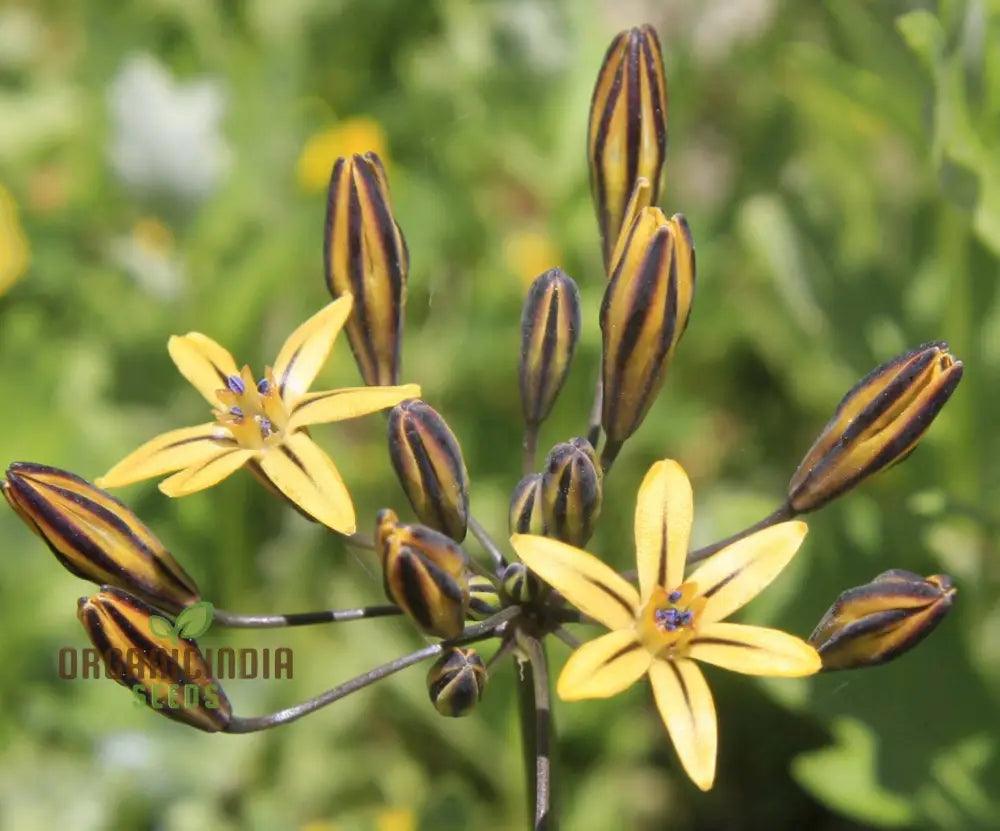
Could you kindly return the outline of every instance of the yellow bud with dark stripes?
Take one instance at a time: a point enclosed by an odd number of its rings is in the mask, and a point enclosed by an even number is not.
[[[585,438],[575,438],[570,441],[556,445],[547,456],[540,486],[543,519],[546,535],[578,547],[584,546],[592,534],[601,511],[603,492],[603,473],[592,446]]]
[[[508,565],[504,570],[501,576],[501,588],[503,598],[509,603],[515,605],[529,605],[538,600],[547,587],[521,562],[515,562]]]
[[[350,345],[363,379],[367,385],[396,385],[399,378],[409,256],[403,234],[393,215],[385,169],[376,153],[337,158],[334,164],[329,187],[324,242],[324,261],[327,285],[334,299],[348,293],[354,297],[353,309],[345,327]]]
[[[895,569],[883,573],[868,584],[850,589],[841,594],[810,636],[809,641],[818,651],[825,671],[871,667],[893,660],[914,647],[933,631],[952,607],[957,590],[947,575],[933,575],[926,578],[905,570]]]
[[[105,675],[131,690],[135,698],[164,716],[208,732],[226,731],[231,718],[231,706],[221,686],[214,677],[195,640],[183,635],[182,616],[175,621],[160,616],[157,610],[133,595],[114,587],[104,587],[91,598],[81,598],[78,604],[78,616],[105,667]],[[193,612],[197,607],[193,606],[185,612]]]
[[[448,717],[462,717],[470,714],[481,699],[488,677],[485,665],[474,648],[451,648],[446,650],[430,668],[427,675],[427,684],[430,700],[441,715]]]
[[[531,473],[522,478],[515,487],[511,497],[509,509],[509,523],[510,533],[526,533],[544,535],[544,527],[541,492],[542,474],[538,473]]]
[[[475,621],[483,621],[499,612],[502,606],[498,590],[495,584],[486,576],[469,574],[468,579],[469,603],[466,615],[467,619]]]
[[[873,370],[845,395],[831,419],[804,458],[789,483],[788,496],[791,507],[799,513],[813,510],[844,493],[869,476],[902,460],[911,452],[956,388],[963,374],[963,365],[949,353],[946,342],[931,342],[896,357]]]
[[[588,152],[591,186],[602,240],[605,269],[610,270],[613,249],[624,226],[626,207],[637,181],[641,177],[648,180],[652,188],[650,204],[658,202],[667,142],[667,87],[659,39],[653,26],[645,25],[622,32],[614,38],[607,51],[596,82],[591,103],[588,132]]]
[[[8,467],[2,490],[9,504],[33,532],[41,538],[64,567],[77,576],[100,585],[117,586],[166,610],[176,611],[199,600],[198,589],[192,579],[148,528],[119,500],[76,475],[61,469],[28,462],[15,462]]]
[[[581,328],[581,312],[579,291],[574,281],[560,269],[553,268],[538,276],[532,283],[523,307],[521,321],[521,348],[519,368],[519,378],[523,413],[526,424],[537,425],[547,418],[568,374]]]
[[[467,531],[469,508],[469,484],[467,471],[458,441],[445,421],[432,407],[418,399],[408,399],[392,408],[388,422],[388,441],[390,460],[411,506],[422,523],[446,534],[457,542],[464,540]]]
[[[603,456],[610,464],[623,442],[638,428],[663,384],[670,359],[687,325],[692,307],[696,279],[694,249],[689,229],[683,216],[678,213],[668,220],[658,208],[648,207],[639,211],[620,247],[601,306],[600,323],[603,339],[603,398],[602,423],[608,443]]]
[[[452,539],[426,526],[400,524],[384,538],[382,556],[384,585],[388,598],[400,607],[425,632],[443,638],[454,638],[462,632],[470,600],[467,569],[468,563],[465,553]]]

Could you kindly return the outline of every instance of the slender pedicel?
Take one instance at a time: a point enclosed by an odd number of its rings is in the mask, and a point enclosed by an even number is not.
[[[309,625],[334,622],[344,622],[370,618],[400,615],[404,611],[395,605],[378,605],[373,606],[339,610],[325,610],[312,612],[269,615],[246,615],[219,609],[213,610],[213,624],[220,627],[239,628],[276,628]]]
[[[492,538],[486,530],[474,517],[470,515],[469,520],[469,530],[471,530],[473,535],[491,557],[498,575],[507,566],[507,560],[497,544]]]
[[[706,559],[726,547],[763,529],[794,518],[798,513],[785,503],[769,515],[746,529],[722,540],[689,553],[686,562],[689,567]]]

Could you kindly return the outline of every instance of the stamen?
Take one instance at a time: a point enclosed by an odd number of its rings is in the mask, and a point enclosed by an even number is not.
[[[673,603],[677,603],[682,597],[682,593],[679,589],[675,589],[668,594],[667,598],[668,602]]]
[[[272,422],[267,417],[261,416],[256,416],[262,436],[266,439],[272,434],[273,430]]]
[[[263,395],[267,395],[270,390],[270,384],[266,378],[262,378],[257,384],[257,390],[259,394]]]
[[[234,394],[241,395],[245,392],[245,386],[239,375],[231,375],[227,377],[226,382],[227,386]]]
[[[244,417],[244,411],[239,406],[234,406],[230,408],[229,413],[236,418],[241,419]]]

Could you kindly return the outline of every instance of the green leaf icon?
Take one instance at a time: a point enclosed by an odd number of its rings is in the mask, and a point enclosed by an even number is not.
[[[192,639],[200,637],[210,628],[213,616],[213,604],[207,601],[201,601],[191,605],[180,612],[176,621],[176,630],[181,637]]]
[[[162,638],[169,638],[175,642],[177,641],[177,634],[174,629],[174,624],[166,618],[158,615],[152,615],[149,620],[149,628],[151,633],[155,636]]]

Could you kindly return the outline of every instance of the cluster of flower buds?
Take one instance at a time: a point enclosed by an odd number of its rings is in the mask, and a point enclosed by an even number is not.
[[[957,591],[947,575],[933,575],[926,578],[905,570],[894,569],[881,574],[868,584],[849,589],[841,594],[819,623],[809,639],[821,656],[824,671],[862,668],[880,665],[896,658],[913,648],[933,631],[952,607]]]
[[[430,698],[434,706],[441,715],[448,717],[462,717],[470,714],[481,699],[488,677],[486,666],[474,648],[449,648],[430,668],[427,675],[427,685]]]
[[[552,448],[546,459],[540,482],[541,512],[546,535],[576,546],[581,547],[590,539],[601,511],[603,498],[603,471],[592,446],[586,438],[575,438]]]

